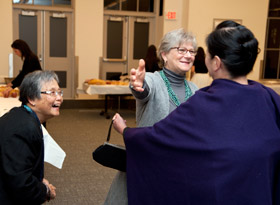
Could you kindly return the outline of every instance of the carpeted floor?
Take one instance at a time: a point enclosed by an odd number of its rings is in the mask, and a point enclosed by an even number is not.
[[[104,117],[99,115],[100,110],[94,109],[87,110],[75,109],[62,109],[60,116],[49,120],[47,123],[47,129],[50,134],[66,153],[66,157],[62,169],[59,169],[45,162],[45,178],[56,187],[57,196],[55,200],[49,202],[48,204],[65,205],[85,205],[89,204],[94,205],[99,205],[103,204],[111,183],[117,171],[112,169],[101,166],[92,159],[92,151],[106,140],[108,130],[110,123],[110,118],[109,120]],[[131,110],[121,110],[120,113],[127,121],[127,126],[135,127],[135,111]],[[112,129],[111,138],[111,142],[117,144],[123,144],[122,136]],[[114,113],[112,110],[111,117]]]

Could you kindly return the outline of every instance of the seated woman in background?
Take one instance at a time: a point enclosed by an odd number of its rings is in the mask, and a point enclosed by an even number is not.
[[[144,60],[145,60],[145,66],[146,72],[153,72],[158,71],[160,70],[159,63],[160,60],[159,59],[157,56],[157,50],[155,46],[154,45],[150,45],[148,48],[146,56]]]
[[[198,88],[200,88],[208,86],[211,84],[212,80],[208,73],[208,70],[205,63],[205,53],[203,48],[202,47],[198,47],[197,53],[195,57],[194,65],[195,71],[191,79],[191,83],[192,82],[198,86]]]
[[[206,56],[206,64],[209,72],[214,80],[211,85],[199,90],[164,119],[157,123],[153,127],[127,128],[124,120],[117,114],[113,117],[115,129],[122,134],[125,142],[127,154],[127,178],[128,202],[133,205],[162,204],[188,204],[203,205],[208,204],[225,205],[246,205],[250,204],[259,205],[270,204],[276,205],[280,204],[280,96],[273,90],[257,82],[247,79],[247,76],[252,70],[259,51],[258,42],[251,31],[245,27],[234,22],[223,22],[207,37],[206,42],[208,48]]]
[[[131,69],[130,76],[130,85],[132,93],[136,100],[136,122],[139,127],[151,126],[165,117],[193,95],[198,89],[195,84],[186,80],[186,73],[192,68],[195,57],[197,47],[197,43],[195,38],[192,34],[187,32],[182,29],[178,29],[166,33],[162,39],[158,52],[161,62],[164,66],[162,70],[151,73],[145,71],[145,60],[139,60],[139,67],[136,69]],[[116,205],[120,204],[123,205],[127,204],[126,174],[122,172],[118,172],[112,184],[105,202],[105,205]]]

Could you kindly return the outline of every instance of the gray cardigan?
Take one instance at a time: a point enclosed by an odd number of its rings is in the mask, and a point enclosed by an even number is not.
[[[149,92],[147,96],[143,99],[136,98],[136,122],[138,127],[152,126],[153,125],[164,118],[170,113],[169,108],[169,95],[165,84],[159,73],[157,71],[153,73],[146,72],[145,78],[145,82],[146,82],[149,88]],[[197,86],[193,83],[188,81],[188,84],[193,94],[197,90],[198,90]],[[132,92],[135,97],[135,92],[132,88]]]

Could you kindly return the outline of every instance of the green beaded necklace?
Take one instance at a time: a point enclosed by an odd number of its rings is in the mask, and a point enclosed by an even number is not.
[[[171,87],[169,80],[168,80],[163,71],[162,69],[160,72],[159,72],[163,80],[164,81],[167,88],[168,93],[171,99],[177,107],[181,104],[181,103]],[[185,80],[184,79],[185,89],[185,101],[190,97],[192,96],[192,92],[188,85],[187,81]]]

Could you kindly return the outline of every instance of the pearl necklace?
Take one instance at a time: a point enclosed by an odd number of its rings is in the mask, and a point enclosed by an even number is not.
[[[171,87],[169,80],[168,80],[163,71],[162,69],[160,72],[159,72],[163,80],[164,81],[167,88],[168,93],[170,97],[174,104],[178,107],[181,103]],[[185,101],[190,97],[192,96],[192,92],[188,85],[187,81],[184,78],[185,90]]]

